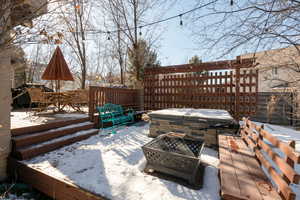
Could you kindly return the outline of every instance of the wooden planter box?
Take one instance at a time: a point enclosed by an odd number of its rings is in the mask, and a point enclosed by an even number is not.
[[[188,181],[188,183],[195,187],[198,182],[197,179],[198,178],[202,179],[202,174],[196,174],[200,171],[204,172],[203,171],[204,167],[201,163],[200,158],[201,153],[204,146],[204,141],[200,140],[197,141],[189,139],[177,137],[169,136],[168,133],[160,136],[143,146],[142,148],[147,161],[145,171],[153,170],[184,179]]]

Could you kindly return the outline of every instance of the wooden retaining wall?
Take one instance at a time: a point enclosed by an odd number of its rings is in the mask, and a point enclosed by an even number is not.
[[[81,188],[74,184],[52,177],[38,170],[29,167],[21,162],[14,159],[10,158],[9,163],[10,174],[16,176],[19,180],[24,182],[30,185],[54,199],[59,200],[108,200],[107,198],[101,197],[90,192],[82,188]]]

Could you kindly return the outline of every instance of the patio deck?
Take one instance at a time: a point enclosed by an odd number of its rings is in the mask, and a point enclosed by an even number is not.
[[[43,192],[56,199],[114,199],[118,200],[149,199],[176,199],[210,200],[219,199],[218,164],[218,159],[217,152],[210,149],[205,149],[201,159],[208,164],[205,170],[203,188],[199,190],[194,190],[187,187],[171,181],[158,178],[150,175],[143,172],[145,161],[142,151],[141,146],[151,140],[148,136],[150,126],[146,123],[138,123],[132,126],[123,127],[118,130],[116,135],[96,135],[87,139],[34,158],[30,160],[22,161],[18,161],[17,165],[17,169],[20,179],[31,184]],[[25,174],[33,174],[32,177]]]

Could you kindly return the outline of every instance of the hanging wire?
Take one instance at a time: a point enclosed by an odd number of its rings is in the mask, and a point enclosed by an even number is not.
[[[152,26],[153,25],[157,24],[177,18],[196,11],[202,8],[212,4],[218,1],[219,0],[215,0],[208,3],[197,7],[182,13],[160,20],[154,22],[146,23],[148,24],[143,24],[142,27]],[[136,28],[134,27],[129,27],[131,28],[119,29],[108,31],[111,33],[115,33],[119,31],[126,31],[133,30]],[[99,30],[92,30],[88,32],[95,33],[107,33],[107,31]]]
[[[180,17],[180,24],[182,27],[183,23],[183,22],[181,18],[185,15],[196,11],[200,9],[210,5],[218,1],[219,0],[215,0],[197,7],[182,13],[160,20],[148,23],[141,26],[140,26],[141,28],[145,27],[150,26],[164,22]],[[91,34],[108,34],[107,40],[111,40],[111,36],[110,35],[111,33],[115,33],[121,31],[126,31],[133,30],[136,28],[134,27],[128,27],[130,28],[112,30],[108,31],[100,30],[87,30],[84,32]],[[233,0],[231,0],[230,4],[233,4]],[[64,32],[68,32],[66,31],[61,31]],[[72,31],[73,33],[76,31]],[[141,34],[142,34],[141,30],[140,33]]]

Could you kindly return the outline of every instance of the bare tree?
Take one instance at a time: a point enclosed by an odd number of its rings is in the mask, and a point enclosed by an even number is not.
[[[69,32],[66,32],[64,36],[64,40],[73,51],[76,56],[78,63],[80,67],[81,74],[80,78],[81,82],[81,87],[83,90],[86,86],[86,80],[88,68],[87,60],[86,45],[86,30],[90,27],[89,18],[92,6],[92,3],[82,0],[71,0],[71,6],[68,7],[68,9],[61,9],[59,15],[64,27],[66,27]]]
[[[193,23],[192,23],[195,35],[201,43],[204,46],[212,52],[223,50],[219,55],[220,56],[228,55],[230,53],[234,53],[238,51],[242,51],[246,49],[253,52],[264,49],[270,49],[275,47],[292,45],[299,50],[298,46],[300,41],[300,31],[299,27],[300,17],[300,1],[272,0],[265,0],[259,1],[255,0],[247,1],[241,1],[233,0],[224,2],[219,0],[195,0],[196,6],[203,5],[208,5],[192,15]]]
[[[213,0],[195,0],[195,6],[208,5],[198,11],[191,14],[192,29],[196,39],[202,47],[207,49],[206,53],[217,58],[228,56],[232,54],[243,54],[243,57],[256,57],[257,67],[260,71],[260,76],[268,83],[271,88],[282,88],[279,90],[285,94],[281,98],[277,98],[276,102],[283,98],[287,104],[292,107],[293,113],[287,113],[287,115],[300,118],[300,111],[297,105],[300,99],[294,97],[297,95],[300,84],[300,58],[299,60],[300,52],[300,1],[278,0],[244,0],[240,1],[234,0],[227,1]],[[271,114],[274,110],[275,100],[271,98],[268,110]],[[270,50],[275,48],[279,50]],[[250,54],[244,54],[251,52]]]
[[[127,49],[131,49],[131,54],[133,61],[133,66],[137,69],[133,70],[136,72],[135,79],[139,82],[141,81],[140,70],[142,67],[142,60],[139,60],[138,43],[139,38],[143,37],[144,40],[147,40],[148,44],[152,46],[156,42],[158,34],[155,38],[154,34],[155,30],[155,26],[143,28],[146,23],[147,25],[146,17],[149,20],[150,13],[156,13],[157,18],[150,18],[150,20],[156,20],[163,15],[166,7],[170,7],[171,1],[154,0],[103,0],[101,5],[105,10],[107,14],[108,12],[107,19],[113,25],[110,27],[113,31],[108,33],[111,39],[115,34],[117,39],[113,40],[116,47],[116,52],[115,54],[119,61],[121,71],[123,71],[124,66],[124,54],[128,53]],[[141,84],[138,84],[137,87],[141,87]],[[124,79],[123,77],[120,79]]]

